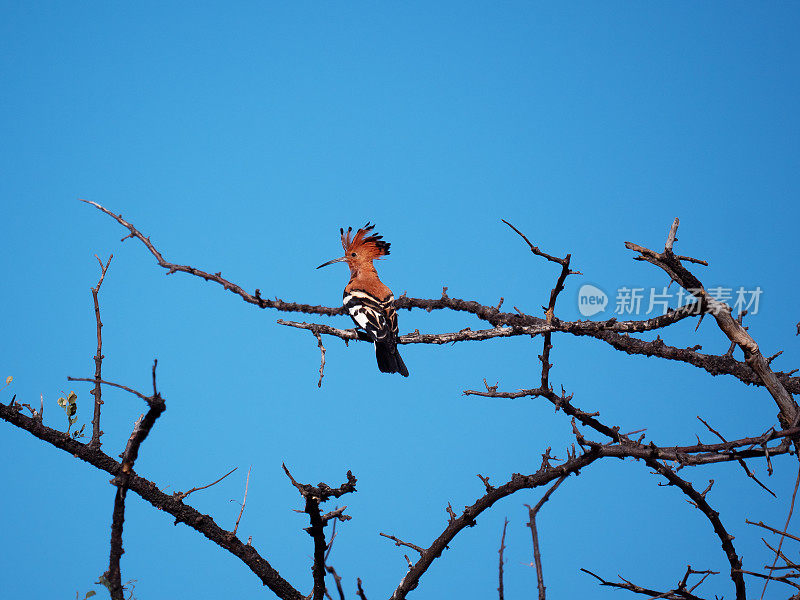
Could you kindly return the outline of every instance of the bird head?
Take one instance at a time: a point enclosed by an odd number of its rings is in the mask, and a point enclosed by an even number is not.
[[[390,254],[390,243],[383,241],[382,236],[371,233],[375,226],[368,222],[365,226],[357,230],[351,240],[352,228],[346,230],[340,229],[341,239],[344,252],[344,256],[329,261],[317,267],[318,269],[337,262],[347,262],[353,274],[364,266],[372,266],[372,261]]]

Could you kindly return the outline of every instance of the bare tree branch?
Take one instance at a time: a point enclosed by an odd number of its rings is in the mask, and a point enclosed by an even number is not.
[[[790,534],[785,531],[780,530],[772,527],[761,522],[755,522],[748,520],[744,521],[749,524],[764,528],[774,533],[779,534],[783,537],[787,537],[796,541],[800,542],[800,537]]]
[[[147,402],[150,397],[143,394],[131,388],[121,384],[106,381],[102,380],[98,380],[91,378],[81,378],[67,377],[68,381],[73,381],[92,382],[94,383],[99,381],[100,384],[108,385],[122,389],[128,392],[137,396],[143,400]]]
[[[182,500],[189,496],[191,493],[212,487],[230,475],[238,469],[238,467],[235,467],[218,479],[211,483],[203,486],[191,488],[188,492],[177,492],[174,494],[178,499]]]
[[[787,535],[786,533],[792,516],[798,489],[800,485],[800,467],[798,467],[798,472],[791,500],[789,510],[783,532],[781,532],[778,547],[775,553],[776,555],[774,562],[773,560],[772,568],[774,568],[780,555],[780,551],[784,540]],[[767,579],[762,590],[761,599],[763,600],[770,579]]]
[[[642,321],[618,322],[614,319],[596,322],[592,321],[562,322],[554,318],[551,330],[582,336],[589,336],[602,341],[623,352],[685,362],[705,370],[713,375],[730,374],[748,384],[764,385],[763,379],[749,365],[729,357],[702,354],[693,349],[683,349],[667,345],[662,340],[644,341],[623,334],[628,334],[662,328],[695,314],[696,310],[685,307],[658,317]],[[211,273],[186,265],[168,262],[147,237],[126,220],[95,202],[83,200],[117,221],[129,231],[129,236],[139,239],[167,273],[184,272],[218,284],[241,297],[244,301],[262,308],[273,308],[280,311],[332,316],[345,314],[342,307],[325,307],[263,298],[257,289],[252,295],[238,285],[224,278],[221,273]],[[401,296],[394,301],[397,309],[450,310],[467,312],[492,324],[495,330],[504,327],[541,327],[547,325],[546,320],[528,315],[501,312],[497,306],[485,306],[477,302],[452,298],[443,293],[441,298],[428,300]],[[800,393],[800,378],[779,372],[774,374],[778,382],[790,393]],[[418,342],[407,341],[402,343],[449,343],[435,336],[430,338],[420,337]],[[331,331],[317,331],[346,339],[356,339],[335,329]],[[495,332],[488,337],[508,337],[504,332]]]
[[[771,370],[770,364],[781,352],[766,359],[740,319],[732,319],[729,307],[712,297],[682,263],[707,264],[702,260],[673,254],[679,222],[674,220],[661,253],[626,242],[642,259],[660,267],[698,300],[693,304],[651,319],[639,321],[562,321],[555,316],[555,305],[569,275],[571,255],[559,258],[541,251],[517,228],[505,221],[526,242],[533,254],[562,266],[541,319],[515,308],[515,313],[500,312],[501,305],[485,306],[473,301],[450,298],[445,287],[440,298],[427,300],[402,296],[396,300],[397,308],[462,311],[491,324],[491,329],[424,334],[416,330],[399,338],[401,343],[440,344],[527,335],[543,335],[540,387],[512,392],[497,392],[498,386],[486,386],[486,392],[468,390],[463,393],[496,398],[542,397],[570,417],[576,442],[563,461],[552,456],[549,446],[542,456],[542,466],[532,475],[514,474],[507,483],[494,488],[483,475],[485,494],[459,512],[447,503],[448,521],[443,531],[425,548],[386,534],[380,534],[419,553],[416,563],[405,556],[410,568],[392,595],[393,599],[405,598],[459,532],[476,524],[477,517],[502,498],[522,489],[551,485],[535,508],[528,507],[541,600],[545,595],[535,516],[563,479],[606,457],[641,459],[671,484],[677,486],[710,521],[729,562],[737,600],[745,599],[744,578],[740,560],[718,515],[705,500],[710,487],[701,492],[676,474],[682,467],[737,461],[762,488],[744,460],[765,457],[771,474],[770,458],[792,452],[791,442],[800,444],[800,408],[790,394],[800,392],[800,378]],[[779,407],[782,431],[770,430],[759,436],[730,441],[706,424],[723,443],[663,447],[630,438],[644,429],[626,434],[618,427],[603,423],[598,412],[588,412],[573,405],[573,396],[553,391],[550,381],[552,339],[557,332],[594,338],[626,353],[686,362],[713,374],[730,374],[744,382],[765,386]],[[126,493],[129,488],[157,507],[175,516],[239,557],[282,599],[298,600],[302,596],[247,544],[243,544],[236,536],[244,508],[244,500],[232,533],[222,530],[208,517],[183,504],[189,493],[215,485],[228,474],[211,484],[168,496],[132,471],[140,446],[164,407],[153,376],[153,395],[146,395],[124,386],[101,379],[102,343],[98,293],[110,261],[110,257],[93,292],[98,340],[94,378],[68,379],[94,383],[95,411],[92,440],[86,445],[43,425],[41,414],[31,409],[33,419],[22,415],[20,404],[0,405],[0,418],[114,475],[117,488],[108,575],[114,600],[122,597],[120,562]],[[331,521],[350,519],[341,507],[322,515],[320,505],[328,499],[355,491],[356,478],[348,470],[347,481],[338,488],[298,483],[284,465],[285,472],[304,499],[310,525],[306,529],[314,543],[311,599],[319,600],[326,595],[325,575],[333,575],[340,599],[345,598],[339,575],[326,561],[336,532],[326,544],[324,527]],[[117,386],[147,401],[149,409],[134,428],[120,464],[100,451],[101,385]],[[180,271],[215,283],[257,307],[325,316],[343,315],[343,309],[264,299],[257,288],[252,294],[221,275],[167,261],[152,242],[130,223],[94,202],[88,202],[126,227],[129,237],[138,238],[168,275]],[[730,342],[743,350],[745,362],[736,361],[730,351],[722,355],[702,354],[698,345],[687,348],[667,346],[660,336],[649,342],[629,335],[659,330],[694,316],[711,313]],[[695,599],[693,592],[711,572],[688,569],[676,588],[665,593],[642,588],[621,578],[622,583],[610,583],[591,573],[604,584],[657,598]],[[355,331],[318,324],[279,320],[279,324],[312,331],[321,353],[318,387],[324,377],[325,355],[322,334],[345,340],[359,339]],[[783,558],[788,568],[796,567],[781,551],[767,544],[775,553],[775,561],[766,580],[791,581],[793,572],[774,577],[778,558]],[[498,593],[503,599],[503,553],[505,549],[506,521],[499,551]],[[592,441],[581,425],[605,437],[609,441]],[[359,578],[357,596],[366,600]],[[701,577],[689,587],[690,575]]]
[[[313,586],[313,600],[321,600],[325,592],[325,557],[327,545],[325,539],[324,528],[326,524],[322,517],[320,510],[320,504],[333,497],[337,498],[347,493],[352,493],[356,491],[355,485],[357,481],[351,471],[347,471],[347,481],[336,489],[324,483],[320,483],[316,486],[297,482],[284,463],[283,468],[287,476],[305,500],[305,512],[309,515],[310,525],[306,530],[314,541],[314,558],[312,566]]]
[[[665,592],[661,592],[653,589],[642,587],[620,577],[621,582],[614,582],[606,580],[598,575],[582,567],[581,571],[593,577],[599,581],[601,586],[612,587],[629,591],[639,594],[648,596],[654,599],[677,600],[704,600],[679,587]],[[693,573],[704,573],[709,574],[714,572],[706,571]]]
[[[723,333],[743,351],[746,363],[757,375],[774,399],[779,408],[781,424],[786,428],[796,425],[800,409],[778,377],[771,370],[754,339],[749,335],[744,327],[731,316],[731,307],[708,294],[703,285],[695,276],[684,267],[681,261],[687,258],[673,255],[671,247],[665,249],[661,254],[630,242],[624,242],[627,248],[639,253],[638,259],[646,261],[659,267],[667,273],[670,277],[701,302],[702,308],[713,315]],[[671,229],[677,230],[679,221],[676,217]]]
[[[406,597],[409,592],[416,588],[421,577],[457,534],[466,527],[474,526],[476,518],[500,499],[522,489],[528,489],[544,485],[564,475],[578,472],[602,456],[602,449],[592,448],[587,451],[566,461],[557,467],[545,468],[531,475],[514,474],[509,482],[488,492],[471,505],[464,508],[460,515],[453,513],[445,529],[422,554],[405,575],[391,596],[391,600],[399,600]]]
[[[248,467],[248,473],[246,478],[246,482],[243,500],[241,504],[240,512],[239,513],[233,530],[233,534],[236,535],[240,521],[241,520],[246,503],[247,496],[249,485],[249,480],[251,472],[252,466]]]
[[[739,459],[738,461],[749,478],[753,479],[760,487],[769,493],[774,497],[776,497],[775,493],[766,486],[752,473],[743,460]],[[701,421],[707,428],[724,442],[726,442],[725,438],[718,432],[709,425],[705,420],[698,416],[697,415],[697,419]]]
[[[698,493],[691,484],[680,477],[671,469],[652,459],[646,459],[645,463],[664,477],[671,484],[677,487],[692,500],[694,504],[707,518],[710,522],[721,543],[723,549],[731,567],[730,575],[735,587],[736,595],[736,600],[746,600],[746,592],[745,583],[741,573],[742,563],[732,543],[733,537],[726,530],[719,517],[719,513],[710,507],[705,498],[705,493]]]
[[[394,541],[396,546],[405,546],[410,548],[422,554],[424,551],[424,549],[416,545],[399,539],[395,536],[380,532],[379,535],[385,537]]]
[[[498,550],[499,555],[498,578],[499,579],[498,592],[499,600],[504,600],[504,582],[503,578],[504,572],[504,560],[505,540],[508,523],[508,519],[505,517],[502,533],[499,551]]]
[[[203,514],[183,502],[176,496],[165,494],[152,482],[131,472],[128,481],[128,488],[156,508],[173,516],[176,523],[184,523],[242,560],[259,579],[282,600],[303,600],[303,595],[295,589],[250,545],[245,544],[230,532],[219,527],[211,516]],[[47,427],[37,420],[20,413],[20,405],[13,402],[9,405],[0,404],[0,418],[30,433],[35,437],[52,445],[114,476],[122,472],[122,465],[98,449],[91,448],[63,432]]]
[[[566,475],[559,478],[545,493],[537,504],[533,508],[526,504],[529,511],[529,521],[527,525],[531,530],[534,555],[534,560],[537,576],[537,580],[538,596],[539,600],[546,600],[546,589],[543,578],[543,570],[541,560],[541,555],[537,529],[536,524],[536,516],[538,512],[547,501],[553,493],[561,484],[566,479]]]
[[[125,503],[130,477],[141,445],[148,435],[157,419],[166,408],[165,403],[155,388],[154,384],[154,394],[146,399],[149,408],[147,413],[138,420],[130,437],[122,457],[122,462],[120,471],[112,482],[117,486],[113,510],[109,566],[106,577],[109,582],[109,591],[113,600],[124,600],[121,580],[120,559],[124,551],[122,547],[122,539],[125,511]],[[154,382],[157,363],[156,359],[152,368]]]
[[[100,258],[95,255],[100,265],[101,271],[101,275],[95,287],[91,289],[92,293],[96,322],[96,327],[97,349],[94,359],[95,365],[95,386],[92,391],[95,399],[92,426],[92,436],[89,443],[92,447],[101,448],[100,437],[102,433],[100,426],[101,407],[103,402],[100,382],[102,378],[101,376],[103,355],[102,352],[102,337],[101,330],[103,325],[101,321],[98,297],[99,291],[113,256],[111,253],[105,266]]]
[[[320,364],[319,373],[318,388],[321,388],[324,375],[325,357],[326,351],[322,341],[321,335],[317,332],[313,332],[313,334],[317,340],[321,355],[321,360]]]

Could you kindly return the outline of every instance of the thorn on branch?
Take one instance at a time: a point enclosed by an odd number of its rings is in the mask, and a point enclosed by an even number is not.
[[[478,478],[482,481],[485,487],[487,492],[490,492],[494,490],[494,486],[490,485],[489,482],[489,477],[487,476],[485,477],[480,474],[477,474]]]
[[[550,460],[560,460],[551,455],[551,447],[548,447],[542,455],[542,460],[539,471],[552,468]]]
[[[353,518],[349,515],[345,515],[343,511],[347,509],[347,504],[341,507],[337,507],[333,510],[321,516],[322,523],[326,525],[329,521],[334,520],[334,528],[336,520],[344,522]],[[333,533],[331,539],[331,544],[333,540]]]
[[[449,522],[451,523],[457,519],[457,515],[456,514],[453,510],[451,505],[452,504],[448,502],[448,504],[446,508],[446,510],[449,516]]]
[[[714,484],[714,479],[710,479],[709,482],[708,486],[703,490],[705,491],[700,492],[700,494],[704,499],[706,495],[706,494],[711,490]]]
[[[772,361],[779,356],[785,351],[782,350],[778,351],[778,352],[766,359],[768,365],[771,364]]]

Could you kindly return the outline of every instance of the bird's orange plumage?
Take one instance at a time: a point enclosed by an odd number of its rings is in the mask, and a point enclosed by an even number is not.
[[[351,278],[344,292],[356,289],[365,291],[377,299],[382,301],[391,296],[392,292],[386,285],[381,282],[372,261],[390,254],[390,243],[383,241],[380,235],[366,235],[374,229],[374,225],[368,223],[364,228],[360,228],[351,240],[352,227],[345,231],[340,229],[345,258],[351,273]]]
[[[374,226],[367,223],[366,227],[360,228],[351,238],[352,228],[345,231],[340,229],[342,245],[345,253],[343,257],[327,262],[319,267],[338,262],[347,262],[351,275],[350,280],[344,290],[343,303],[347,311],[359,329],[359,338],[374,342],[379,369],[383,372],[398,373],[408,377],[408,371],[397,349],[397,338],[398,334],[397,317],[392,292],[380,279],[374,266],[373,261],[389,254],[390,244],[382,240],[382,236],[372,233]]]

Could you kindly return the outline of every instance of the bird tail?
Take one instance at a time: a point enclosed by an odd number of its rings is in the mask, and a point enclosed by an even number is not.
[[[375,344],[377,363],[380,371],[386,373],[400,373],[403,377],[408,377],[409,373],[398,351],[396,343],[387,341],[376,341]]]

